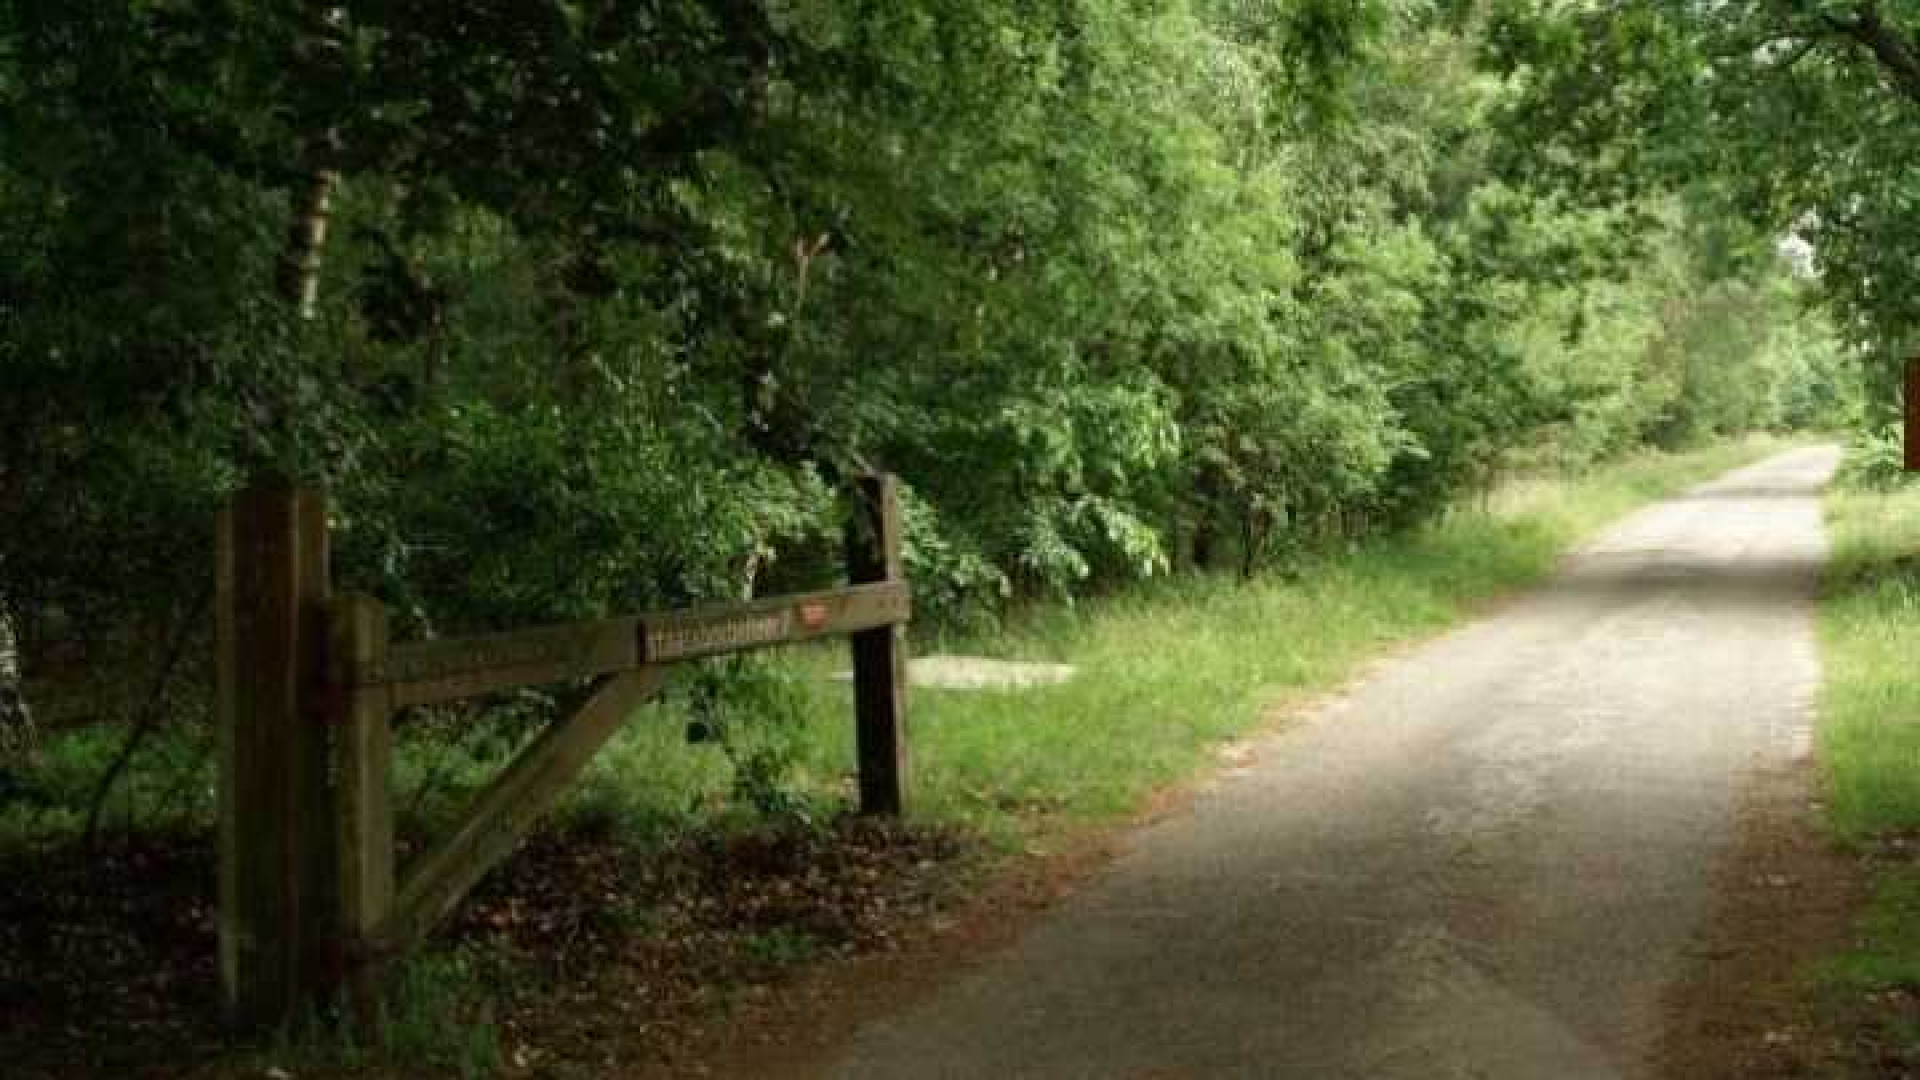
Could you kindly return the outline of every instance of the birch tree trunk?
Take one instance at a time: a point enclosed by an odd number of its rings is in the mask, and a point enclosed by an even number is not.
[[[323,138],[309,148],[306,157],[312,164],[304,182],[294,193],[293,214],[279,267],[278,292],[293,306],[302,321],[310,321],[316,316],[320,274],[334,194],[339,182],[339,173],[334,169],[318,162],[332,141]]]
[[[24,691],[17,637],[11,617],[4,609],[0,609],[0,767],[24,764],[32,760],[38,750],[38,732]]]

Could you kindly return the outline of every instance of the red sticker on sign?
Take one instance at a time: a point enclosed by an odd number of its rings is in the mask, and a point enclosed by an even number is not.
[[[816,630],[825,625],[829,613],[826,605],[818,603],[807,603],[799,606],[798,610],[801,623],[809,630]]]

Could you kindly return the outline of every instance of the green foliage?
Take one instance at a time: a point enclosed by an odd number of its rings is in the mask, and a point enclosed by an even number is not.
[[[1592,185],[1579,199],[1525,181],[1581,160],[1543,128],[1542,92],[1580,104],[1572,75],[1497,80],[1479,62],[1492,50],[1536,74],[1604,46],[1635,58],[1622,109],[1644,120],[1671,89],[1658,64],[1697,47],[1681,25],[1637,4],[1595,44],[1572,13],[1320,0],[986,3],[737,2],[256,5],[32,0],[0,18],[0,209],[0,507],[33,528],[0,530],[0,609],[18,620],[31,658],[73,640],[110,665],[204,587],[210,515],[244,476],[267,467],[327,484],[342,579],[392,603],[404,638],[454,633],[821,585],[835,573],[844,480],[869,467],[900,472],[908,491],[908,558],[924,616],[978,625],[1021,597],[1072,598],[1193,566],[1256,567],[1431,518],[1515,468],[1586,465],[1634,450],[1828,418],[1844,408],[1836,333],[1859,341],[1853,306],[1830,328],[1800,304],[1801,285],[1765,230],[1733,223],[1744,188],[1646,181]],[[289,208],[323,171],[340,176],[311,320],[287,301]]]
[[[1827,799],[1838,835],[1851,846],[1870,847],[1882,837],[1910,835],[1920,820],[1920,788],[1913,783],[1913,764],[1920,752],[1920,726],[1912,722],[1920,706],[1920,676],[1908,660],[1920,640],[1920,566],[1913,554],[1920,541],[1920,494],[1909,485],[1883,482],[1895,475],[1886,463],[1895,447],[1888,439],[1868,440],[1865,451],[1850,450],[1846,470],[1877,489],[1843,489],[1830,495],[1827,508],[1834,549],[1820,625],[1827,675],[1822,691],[1821,760],[1827,776]]]
[[[1910,659],[1920,642],[1920,565],[1913,554],[1920,545],[1920,496],[1897,471],[1898,443],[1879,434],[1850,449],[1844,472],[1854,481],[1829,495],[1827,513],[1834,547],[1819,625],[1824,673],[1820,700],[1819,759],[1825,778],[1823,801],[1838,839],[1865,856],[1875,895],[1839,953],[1830,959],[1825,974],[1844,993],[1849,1027],[1880,1027],[1859,1041],[1874,1048],[1875,1061],[1910,1060],[1920,1041],[1907,1013],[1887,1006],[1887,991],[1911,986],[1920,973],[1919,882],[1908,850],[1920,822],[1920,787],[1914,783],[1914,764],[1920,757],[1920,679]]]
[[[1902,992],[1920,981],[1920,899],[1920,878],[1911,867],[1888,867],[1876,882],[1870,906],[1847,949],[1831,962],[1828,977],[1847,989],[1877,997]],[[1889,1033],[1907,1054],[1920,1047],[1920,1028],[1903,1016]]]
[[[1900,429],[1887,426],[1859,431],[1849,444],[1838,478],[1840,486],[1846,490],[1873,492],[1893,492],[1908,486],[1913,478],[1905,469],[1904,434]]]
[[[746,939],[745,945],[748,955],[758,963],[774,970],[798,966],[806,963],[820,952],[820,943],[806,932],[777,927],[770,930],[755,934]]]
[[[1920,10],[1910,4],[1844,0],[1789,4],[1750,0],[1711,4],[1660,0],[1616,0],[1595,4],[1556,0],[1494,0],[1487,7],[1486,53],[1519,89],[1500,113],[1502,128],[1514,143],[1504,167],[1578,198],[1615,199],[1621,193],[1677,186],[1712,190],[1723,220],[1743,222],[1766,244],[1792,239],[1835,333],[1859,355],[1885,360],[1910,354],[1917,315],[1912,253],[1917,243],[1911,162],[1920,130]],[[1891,363],[1872,369],[1878,409],[1894,400]],[[1725,244],[1701,249],[1724,256]]]
[[[1249,582],[1226,575],[1191,575],[1144,584],[1079,605],[1033,605],[1004,627],[945,643],[973,654],[1073,663],[1082,673],[1067,685],[1000,693],[918,691],[914,701],[915,806],[925,820],[965,825],[1010,842],[1064,820],[1100,819],[1131,812],[1146,793],[1194,769],[1217,741],[1246,731],[1278,700],[1331,686],[1386,642],[1431,630],[1469,612],[1484,599],[1550,572],[1564,548],[1619,514],[1775,448],[1776,443],[1748,440],[1680,454],[1640,453],[1573,481],[1545,475],[1503,484],[1484,510],[1461,510],[1402,534],[1365,538],[1344,551],[1302,557],[1288,574],[1264,574]],[[819,823],[850,806],[853,746],[844,649],[823,646],[712,664],[634,717],[598,756],[559,810],[574,826],[603,825],[639,849],[663,847],[693,831]],[[430,836],[519,748],[528,727],[498,708],[487,717],[417,715],[400,728],[395,785],[403,835]],[[112,747],[104,731],[56,733],[26,781],[43,794],[29,817],[0,815],[0,846],[46,842],[77,830],[98,762]],[[178,727],[155,737],[154,761],[191,760],[199,741]],[[180,775],[204,796],[212,787],[203,756],[198,769]],[[165,770],[148,769],[142,783],[154,791],[167,786]],[[792,942],[767,942],[774,963]],[[160,804],[143,800],[130,808],[147,814]]]
[[[503,1065],[500,1030],[492,1017],[492,1007],[480,964],[469,951],[453,949],[430,952],[410,959],[396,968],[377,1007],[371,1029],[351,1018],[345,1006],[322,1013],[310,1011],[281,1026],[260,1053],[269,1068],[293,1072],[359,1070],[375,1064],[415,1072],[426,1070],[471,1080],[498,1075]]]
[[[810,822],[816,815],[796,776],[805,742],[810,700],[791,672],[769,664],[764,658],[744,657],[710,663],[696,682],[691,701],[690,741],[716,743],[724,752],[732,771],[731,796],[736,804],[766,819]]]
[[[128,769],[104,792],[96,790],[127,738],[126,731],[101,724],[65,731],[47,740],[31,761],[11,769],[0,769],[0,848],[19,850],[72,839],[83,831],[95,797],[101,797],[100,824],[109,831],[130,828],[157,830],[202,826],[212,820],[214,796],[211,733],[201,726],[176,722],[143,741]]]

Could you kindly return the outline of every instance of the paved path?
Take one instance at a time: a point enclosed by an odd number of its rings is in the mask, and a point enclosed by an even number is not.
[[[1102,877],[1052,911],[1017,944],[907,1013],[860,1031],[833,1074],[844,1077],[1247,1077],[1576,1080],[1638,1076],[1659,1028],[1658,999],[1709,905],[1711,862],[1731,835],[1738,786],[1750,771],[1803,754],[1818,671],[1810,618],[1825,548],[1817,496],[1837,460],[1830,449],[1788,453],[1636,514],[1576,556],[1550,584],[1492,616],[1391,663],[1307,722],[1258,746],[1258,763],[1207,793],[1193,811],[1143,831]]]

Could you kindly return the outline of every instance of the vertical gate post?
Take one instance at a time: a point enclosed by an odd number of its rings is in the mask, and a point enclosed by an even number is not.
[[[1904,430],[1903,435],[1903,467],[1906,472],[1920,472],[1920,355],[1907,359],[1904,370],[1903,403]]]
[[[367,683],[361,676],[385,667],[390,640],[386,609],[376,599],[360,593],[342,593],[332,607],[331,705],[335,711],[335,814],[338,867],[338,973],[350,998],[363,1017],[372,1014],[381,963],[376,935],[393,907],[395,854],[391,788],[392,732],[392,698],[385,682]]]
[[[218,519],[216,542],[217,721],[219,736],[219,969],[224,1012],[236,1024],[272,1023],[288,1015],[321,980],[332,935],[334,839],[330,809],[328,734],[315,713],[323,678],[329,542],[322,498],[280,479],[262,479],[240,493]]]
[[[905,627],[887,626],[851,634],[859,775],[860,809],[863,814],[898,816],[905,811],[905,791],[910,778],[906,714],[906,654]],[[896,478],[888,474],[873,474],[857,479],[854,520],[849,523],[846,546],[850,583],[857,584],[903,580],[902,537]]]

